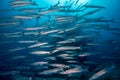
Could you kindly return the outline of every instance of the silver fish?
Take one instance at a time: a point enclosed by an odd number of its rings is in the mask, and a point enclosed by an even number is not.
[[[66,74],[70,75],[73,74],[77,74],[81,73],[85,71],[86,70],[80,67],[76,67],[78,68],[69,69],[63,72],[60,72],[60,74]]]
[[[35,66],[42,65],[40,66],[48,64],[48,62],[34,62],[30,64]]]
[[[33,48],[41,46],[48,44],[47,42],[43,42],[45,43],[40,43],[34,44],[30,46],[27,47],[29,48]]]
[[[9,52],[13,52],[23,50],[27,48],[23,47],[19,47],[17,48],[8,50]]]
[[[52,12],[57,12],[59,10],[46,10],[44,11],[40,11],[39,14],[42,15]]]
[[[30,41],[16,41],[19,43],[25,43],[23,44],[30,43],[36,43],[36,41],[28,40]]]
[[[105,76],[106,75],[108,75],[111,71],[115,69],[115,65],[113,63],[111,66],[101,70],[96,73],[91,77],[87,80],[96,80]]]
[[[41,32],[41,35],[45,35],[53,33],[59,32],[59,30],[49,30],[51,31]]]
[[[14,19],[32,19],[36,17],[33,16],[13,16]]]
[[[59,47],[52,51],[54,52],[51,53],[55,53],[60,51],[73,50],[79,50],[80,48],[80,47],[68,46],[62,46],[64,47]]]
[[[55,69],[46,70],[42,72],[38,73],[44,75],[49,75],[61,72],[62,71],[64,70],[61,68],[53,68]]]
[[[0,23],[0,27],[9,26],[15,26],[21,24],[18,22],[7,22],[5,23]]]
[[[12,1],[8,3],[12,4],[11,5],[24,4],[33,4],[33,2],[27,1]]]
[[[55,63],[53,64],[49,64],[50,66],[60,68],[68,68],[70,67],[64,64],[59,64]]]
[[[29,53],[32,53],[30,54],[42,55],[50,54],[50,52],[46,51],[34,51]]]
[[[24,28],[25,31],[30,31],[39,30],[46,29],[46,27],[31,27],[29,28]]]

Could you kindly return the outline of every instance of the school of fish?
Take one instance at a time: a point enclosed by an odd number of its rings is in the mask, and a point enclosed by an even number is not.
[[[9,10],[0,10],[0,13],[10,13],[10,15],[5,17],[0,15],[0,31],[1,29],[0,36],[0,80],[120,80],[120,65],[116,63],[120,61],[120,56],[113,56],[119,54],[120,50],[120,45],[117,45],[120,41],[112,39],[104,40],[101,33],[104,31],[108,34],[110,34],[116,37],[120,37],[120,28],[112,28],[110,25],[115,23],[114,19],[107,19],[103,16],[99,16],[95,17],[94,15],[106,9],[106,7],[98,5],[93,5],[88,3],[84,4],[78,4],[79,0],[74,1],[70,0],[68,5],[60,5],[60,0],[57,3],[50,6],[45,5],[44,7],[40,7],[35,0],[12,0],[8,2],[9,6]],[[109,53],[114,53],[114,55],[109,57]],[[107,51],[112,49],[112,52]]]

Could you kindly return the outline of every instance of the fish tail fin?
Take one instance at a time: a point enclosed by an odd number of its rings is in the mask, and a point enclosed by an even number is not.
[[[82,51],[83,51],[82,46],[81,44],[78,48]]]
[[[106,7],[103,7],[103,9],[106,9]]]

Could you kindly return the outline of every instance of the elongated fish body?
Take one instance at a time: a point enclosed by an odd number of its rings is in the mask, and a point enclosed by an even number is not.
[[[12,5],[23,4],[32,4],[34,2],[24,1],[15,1],[13,2],[8,2]]]
[[[51,12],[57,12],[59,10],[53,10],[55,9],[51,10],[47,10],[39,12],[39,14],[43,15]]]
[[[98,9],[91,11],[83,15],[84,16],[92,15],[93,14],[101,10],[102,9]]]
[[[60,72],[64,70],[60,68],[55,68],[53,69],[47,70],[39,73],[39,74],[48,75],[54,74]]]
[[[78,67],[80,68],[77,68],[69,69],[63,72],[60,72],[60,74],[62,74],[70,76],[76,76],[74,75],[79,74],[79,77],[82,73],[87,72],[87,68],[85,69]]]
[[[18,22],[10,22],[6,23],[0,23],[0,27],[9,26],[14,25],[18,25],[20,23]]]
[[[51,53],[55,53],[60,51],[71,50],[76,50],[80,49],[80,47],[76,47],[66,46],[62,46],[64,47],[59,47]]]
[[[102,6],[92,5],[87,5],[89,4],[85,5],[84,7],[89,8],[101,8],[105,9],[106,8]]]
[[[32,48],[40,46],[47,44],[49,43],[46,42],[44,43],[42,43],[34,44],[28,47],[28,48]]]
[[[91,80],[98,80],[98,79],[103,77],[104,76],[108,74],[114,69],[115,69],[115,66],[113,65],[109,67],[99,71],[96,73],[90,78],[88,79]]]
[[[12,18],[19,19],[33,19],[35,17],[29,16],[15,16]]]
[[[44,55],[49,54],[51,53],[47,51],[35,51],[33,52],[29,52],[32,54],[41,55],[43,55],[46,54]]]

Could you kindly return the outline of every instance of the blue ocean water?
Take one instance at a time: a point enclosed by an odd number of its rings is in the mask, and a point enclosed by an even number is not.
[[[63,0],[1,0],[0,5],[0,80],[58,80],[119,80],[120,70],[119,66],[120,66],[119,62],[120,58],[120,26],[119,28],[120,23],[119,0]],[[30,5],[17,6],[19,7],[13,6],[21,4],[28,4]],[[105,72],[105,74],[99,73],[103,71]],[[92,13],[91,12],[96,10],[100,10]],[[33,3],[24,3],[26,1]],[[18,1],[18,3],[11,3],[13,2]],[[100,76],[96,76],[97,73]],[[23,1],[23,3],[19,3],[22,2]]]

